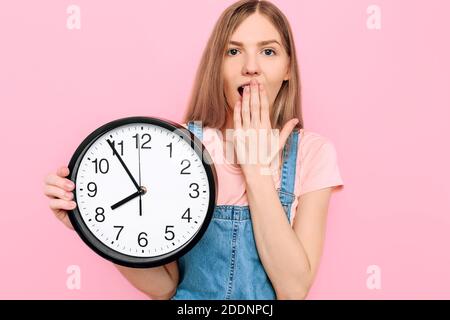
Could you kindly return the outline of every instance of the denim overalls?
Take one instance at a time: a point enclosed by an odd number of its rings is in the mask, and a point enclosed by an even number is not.
[[[214,210],[212,219],[205,233],[199,242],[186,254],[178,260],[180,278],[176,293],[171,299],[208,299],[219,300],[230,299],[235,300],[246,299],[250,300],[259,299],[263,300],[276,299],[276,294],[259,258],[254,237],[249,206],[217,205]],[[299,135],[297,130],[293,130],[289,138],[292,146],[287,154],[287,145],[283,149],[280,189],[277,190],[288,220],[290,222],[290,211],[292,203],[295,199],[294,192],[297,150]],[[202,141],[203,130],[198,122],[188,122],[188,128]]]

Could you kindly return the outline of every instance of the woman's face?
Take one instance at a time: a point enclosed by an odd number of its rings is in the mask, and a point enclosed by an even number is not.
[[[230,42],[226,50],[223,67],[224,81],[224,91],[228,105],[232,108],[240,98],[240,94],[238,88],[244,84],[249,83],[251,79],[255,78],[257,82],[264,85],[269,99],[270,106],[271,108],[278,93],[283,81],[289,79],[289,58],[282,44],[280,36],[277,30],[268,19],[257,13],[255,13],[242,22],[231,37]]]

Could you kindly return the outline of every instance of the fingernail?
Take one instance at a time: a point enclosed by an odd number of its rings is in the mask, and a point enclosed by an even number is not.
[[[70,182],[66,183],[66,188],[70,190],[72,190],[74,188],[74,184]]]
[[[76,207],[76,203],[74,201],[70,201],[69,206],[68,204],[69,208],[71,208],[72,209]]]

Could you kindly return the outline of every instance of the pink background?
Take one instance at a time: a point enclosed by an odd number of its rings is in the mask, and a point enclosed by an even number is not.
[[[273,2],[286,14],[294,31],[303,84],[303,104],[306,129],[320,133],[334,141],[338,154],[339,166],[346,186],[343,192],[335,193],[331,201],[325,247],[318,275],[308,299],[409,299],[450,298],[450,224],[449,147],[450,89],[449,0],[412,1],[372,0],[309,1],[279,0]],[[179,121],[186,106],[200,57],[213,26],[220,14],[232,1],[206,0],[184,1],[14,1],[0,2],[0,92],[2,157],[1,161],[0,242],[1,255],[0,278],[0,298],[49,299],[109,298],[118,299],[147,298],[126,281],[111,264],[88,249],[75,233],[68,230],[53,217],[42,190],[44,176],[67,162],[78,145],[95,128],[114,119],[135,115],[157,116]],[[367,9],[372,3],[381,7],[381,30],[370,30],[366,27]],[[66,9],[71,3],[81,7],[81,30],[68,30]],[[66,268],[77,264],[81,269],[81,290],[68,290]],[[367,287],[367,267],[377,265],[381,270],[381,290],[372,290]]]

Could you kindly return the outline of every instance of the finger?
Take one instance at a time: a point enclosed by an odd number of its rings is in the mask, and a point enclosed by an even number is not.
[[[259,87],[257,82],[256,81],[252,81],[251,86],[251,105],[250,109],[251,117],[251,123],[254,128],[259,128],[260,124],[260,106],[259,91]]]
[[[63,166],[59,168],[58,167],[57,174],[57,175],[61,177],[65,177],[69,175],[70,171],[68,167],[64,166]]]
[[[74,201],[68,201],[60,199],[52,199],[51,201],[50,199],[49,205],[50,209],[55,210],[71,210],[75,208],[76,206],[76,202]]]
[[[295,126],[299,121],[298,119],[292,119],[286,123],[281,131],[280,136],[280,145],[279,143],[280,149],[278,150],[280,150],[285,147],[284,146],[288,138]]]
[[[46,185],[44,189],[44,193],[47,197],[54,198],[58,198],[66,200],[72,200],[73,198],[73,193],[71,192],[66,192],[65,190],[55,186],[50,185]]]
[[[49,174],[45,179],[45,184],[52,185],[56,186],[63,189],[67,191],[71,191],[74,189],[75,185],[71,180],[57,176],[56,174]]]
[[[234,109],[234,128],[237,129],[242,129],[241,109],[242,105],[242,104],[240,100],[236,102]]]
[[[263,128],[269,129],[271,128],[270,115],[270,107],[268,98],[267,93],[264,86],[260,83],[260,90],[261,110],[261,124]]]
[[[54,213],[57,218],[70,229],[73,230],[75,230],[74,229],[70,221],[70,219],[66,211],[64,210],[55,210]]]
[[[250,124],[250,112],[249,108],[250,98],[250,89],[248,85],[246,85],[244,91],[243,95],[242,108],[242,115],[243,129],[246,130],[249,128]]]

